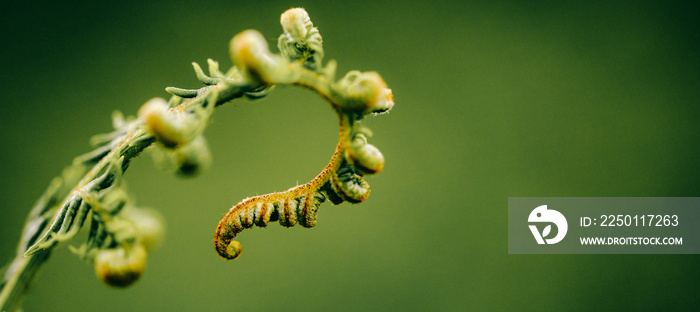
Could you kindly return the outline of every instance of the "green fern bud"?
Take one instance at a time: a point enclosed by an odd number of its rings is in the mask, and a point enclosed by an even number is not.
[[[383,154],[373,145],[367,143],[366,137],[362,134],[357,134],[346,153],[346,157],[356,168],[364,173],[371,174],[375,174],[379,172],[383,169],[384,162],[385,160]]]
[[[194,130],[184,126],[178,116],[171,115],[168,102],[161,98],[153,98],[143,105],[138,112],[139,118],[144,121],[149,132],[153,134],[160,143],[169,148],[174,148],[187,142],[192,137]]]
[[[247,30],[236,35],[232,40],[230,46],[230,50],[233,63],[242,71],[255,81],[265,84],[271,84],[278,83],[280,79],[287,71],[283,68],[284,64],[283,60],[277,55],[270,53],[267,43],[262,34],[254,30]]]
[[[145,269],[147,254],[145,247],[141,243],[126,247],[120,247],[112,249],[104,249],[99,252],[95,258],[95,271],[97,276],[110,286],[119,287],[126,287],[134,283],[143,273]]]
[[[346,76],[335,84],[331,86],[331,91],[341,105],[340,109],[346,111],[357,114],[361,116],[371,113],[382,113],[391,109],[394,105],[392,91],[387,88],[386,84],[378,73],[374,72],[369,72],[349,71]]]

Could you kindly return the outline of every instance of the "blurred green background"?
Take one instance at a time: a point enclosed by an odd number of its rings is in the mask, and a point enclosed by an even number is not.
[[[133,162],[125,178],[139,205],[156,208],[166,216],[168,234],[162,247],[150,255],[146,274],[130,289],[112,289],[95,279],[93,269],[61,246],[41,271],[24,305],[26,311],[54,311],[373,310],[377,311],[522,310],[692,310],[700,307],[700,273],[697,255],[507,255],[507,197],[524,196],[699,196],[700,150],[700,38],[698,2],[644,1],[438,1],[385,3],[365,0],[340,2],[279,1],[258,3],[231,1],[158,2],[18,1],[3,4],[0,22],[3,101],[0,117],[0,238],[0,261],[11,260],[27,212],[54,176],[76,156],[87,151],[90,136],[110,131],[110,114],[115,109],[131,115],[152,96],[167,97],[164,87],[199,88],[190,64],[212,58],[229,68],[228,43],[233,35],[250,27],[261,31],[273,47],[280,32],[279,15],[292,6],[304,6],[324,38],[326,59],[337,59],[340,74],[353,69],[378,71],[394,91],[396,105],[392,113],[371,118],[366,123],[376,134],[371,140],[386,156],[385,171],[368,179],[373,193],[363,205],[322,205],[316,228],[283,228],[277,224],[242,232],[243,255],[232,263],[219,258],[213,248],[213,233],[220,218],[233,205],[248,196],[283,190],[313,178],[329,160],[337,141],[337,120],[326,102],[308,90],[281,86],[263,101],[236,101],[218,108],[206,133],[215,160],[210,171],[187,181],[155,169],[148,153]]]

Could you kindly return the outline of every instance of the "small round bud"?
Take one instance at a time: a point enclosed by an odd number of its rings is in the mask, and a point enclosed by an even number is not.
[[[342,109],[364,115],[370,113],[380,113],[390,110],[393,106],[393,96],[391,90],[387,88],[386,84],[378,73],[374,72],[368,72],[350,71],[347,75],[332,87],[332,91],[335,96],[339,97],[342,104]]]
[[[305,39],[308,32],[307,24],[311,25],[309,14],[302,8],[291,8],[286,11],[281,15],[280,22],[283,28],[284,32],[288,34],[292,39],[299,40]]]
[[[99,252],[95,258],[95,267],[96,275],[106,283],[111,286],[118,287],[126,287],[134,283],[143,273],[145,268],[147,255],[146,250],[142,244],[138,244],[127,247],[121,247],[113,249],[104,249]]]
[[[175,151],[175,157],[177,158],[178,168],[176,172],[180,175],[185,176],[195,176],[200,173],[207,170],[210,166],[212,162],[212,157],[206,140],[203,136],[199,136],[189,143],[176,150]]]
[[[353,143],[347,153],[347,157],[353,164],[356,168],[367,174],[375,174],[382,171],[385,160],[383,155],[373,144],[357,144]]]
[[[277,79],[285,69],[280,66],[280,61],[277,56],[270,53],[268,45],[262,34],[254,30],[246,30],[236,35],[232,40],[230,46],[230,51],[233,63],[240,69],[255,80],[265,84],[273,84],[278,82]]]
[[[181,146],[172,149],[160,148],[154,149],[152,154],[154,162],[158,168],[165,171],[174,172],[182,177],[193,177],[208,169],[212,162],[212,156],[205,138],[201,135],[196,137],[190,142]]]
[[[163,98],[153,98],[143,105],[139,110],[138,114],[139,118],[143,120],[151,133],[155,136],[157,140],[167,147],[172,148],[182,144],[187,141],[187,136],[178,127],[177,128],[169,115],[169,105]]]
[[[333,190],[342,200],[354,203],[359,203],[365,200],[370,195],[370,189],[369,185],[362,177],[347,170],[339,171],[339,172],[331,177],[331,185]]]

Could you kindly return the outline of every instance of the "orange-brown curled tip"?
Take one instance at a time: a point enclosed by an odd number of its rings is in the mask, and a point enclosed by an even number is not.
[[[228,260],[232,260],[238,258],[242,252],[242,247],[240,243],[232,240],[230,243],[226,244],[222,242],[217,241],[216,248],[218,254],[223,258]]]

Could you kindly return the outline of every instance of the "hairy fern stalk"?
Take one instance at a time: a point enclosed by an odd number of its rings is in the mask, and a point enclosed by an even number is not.
[[[90,225],[87,241],[71,250],[81,258],[94,265],[97,276],[111,286],[124,287],[136,281],[143,272],[148,252],[157,247],[163,235],[162,219],[157,212],[136,207],[125,189],[122,177],[132,159],[148,147],[153,146],[156,161],[182,175],[191,176],[207,168],[212,160],[203,132],[215,107],[237,98],[259,99],[265,96],[278,84],[295,85],[313,90],[328,101],[339,117],[339,143],[328,165],[311,181],[282,192],[247,198],[231,208],[218,225],[215,232],[215,250],[224,259],[236,259],[241,253],[241,244],[232,239],[241,231],[254,225],[265,226],[273,220],[287,227],[297,224],[306,227],[315,226],[319,205],[328,200],[335,204],[363,202],[369,194],[369,186],[362,176],[380,172],[384,164],[383,154],[367,141],[372,132],[361,123],[364,117],[388,112],[393,106],[393,94],[377,73],[352,71],[335,81],[336,63],[331,61],[324,65],[322,37],[304,9],[294,8],[283,13],[280,20],[284,31],[278,40],[279,55],[271,53],[263,36],[255,30],[247,30],[235,36],[230,43],[230,53],[234,66],[226,72],[221,71],[217,62],[208,59],[208,76],[197,63],[193,63],[196,76],[205,86],[198,89],[165,88],[172,96],[169,101],[159,98],[151,99],[142,106],[136,117],[125,118],[120,112],[113,114],[114,132],[95,136],[91,141],[93,151],[75,158],[59,177],[55,178],[30,212],[25,224],[15,259],[9,265],[3,277],[0,296],[0,311],[20,310],[23,295],[38,268],[49,258],[51,252],[57,245],[74,237],[84,225]]]

